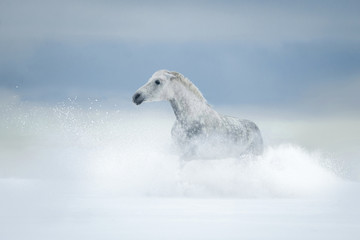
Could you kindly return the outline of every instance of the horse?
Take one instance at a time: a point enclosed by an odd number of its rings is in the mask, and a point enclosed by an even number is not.
[[[138,106],[144,102],[161,101],[169,101],[175,114],[176,120],[171,131],[171,134],[176,146],[182,151],[182,157],[186,159],[197,158],[208,158],[235,157],[247,155],[260,155],[263,151],[263,140],[258,126],[252,121],[219,114],[209,105],[204,97],[197,87],[187,78],[180,73],[166,70],[159,70],[153,74],[146,84],[139,88],[132,97],[133,102]]]

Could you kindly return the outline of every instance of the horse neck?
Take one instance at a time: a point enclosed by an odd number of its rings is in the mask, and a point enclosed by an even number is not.
[[[193,122],[200,121],[205,118],[212,118],[210,117],[218,118],[218,114],[208,105],[205,99],[201,98],[190,91],[186,89],[182,88],[177,90],[174,94],[175,95],[170,101],[172,107],[175,115],[178,121],[183,125],[190,124]]]

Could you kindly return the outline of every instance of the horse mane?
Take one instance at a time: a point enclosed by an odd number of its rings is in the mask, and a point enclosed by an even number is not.
[[[172,71],[174,72],[169,72],[170,74],[174,76],[174,77],[171,78],[171,80],[175,80],[182,84],[196,96],[201,100],[205,102],[206,102],[206,100],[198,88],[187,78],[180,73],[176,72]]]

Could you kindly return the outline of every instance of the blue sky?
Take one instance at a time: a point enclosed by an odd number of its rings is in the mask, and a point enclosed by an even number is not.
[[[51,102],[63,101],[69,97],[108,99],[120,96],[128,97],[158,69],[176,70],[188,77],[196,84],[212,105],[299,106],[320,109],[358,111],[360,84],[360,2],[356,1],[185,1],[178,2],[170,1],[33,1],[1,0],[0,5],[0,88],[17,93],[23,100]]]

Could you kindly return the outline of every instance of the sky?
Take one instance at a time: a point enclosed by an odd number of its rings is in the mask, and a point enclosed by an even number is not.
[[[102,100],[113,99],[131,103],[131,96],[137,88],[144,84],[156,70],[163,69],[174,70],[182,73],[195,83],[212,105],[242,105],[268,107],[308,109],[334,113],[342,111],[359,114],[360,68],[360,1],[173,1],[90,1],[80,0],[67,1],[38,0],[32,1],[0,0],[0,88],[3,92],[19,95],[24,101],[49,102],[60,102],[70,98],[88,99],[95,98]]]

